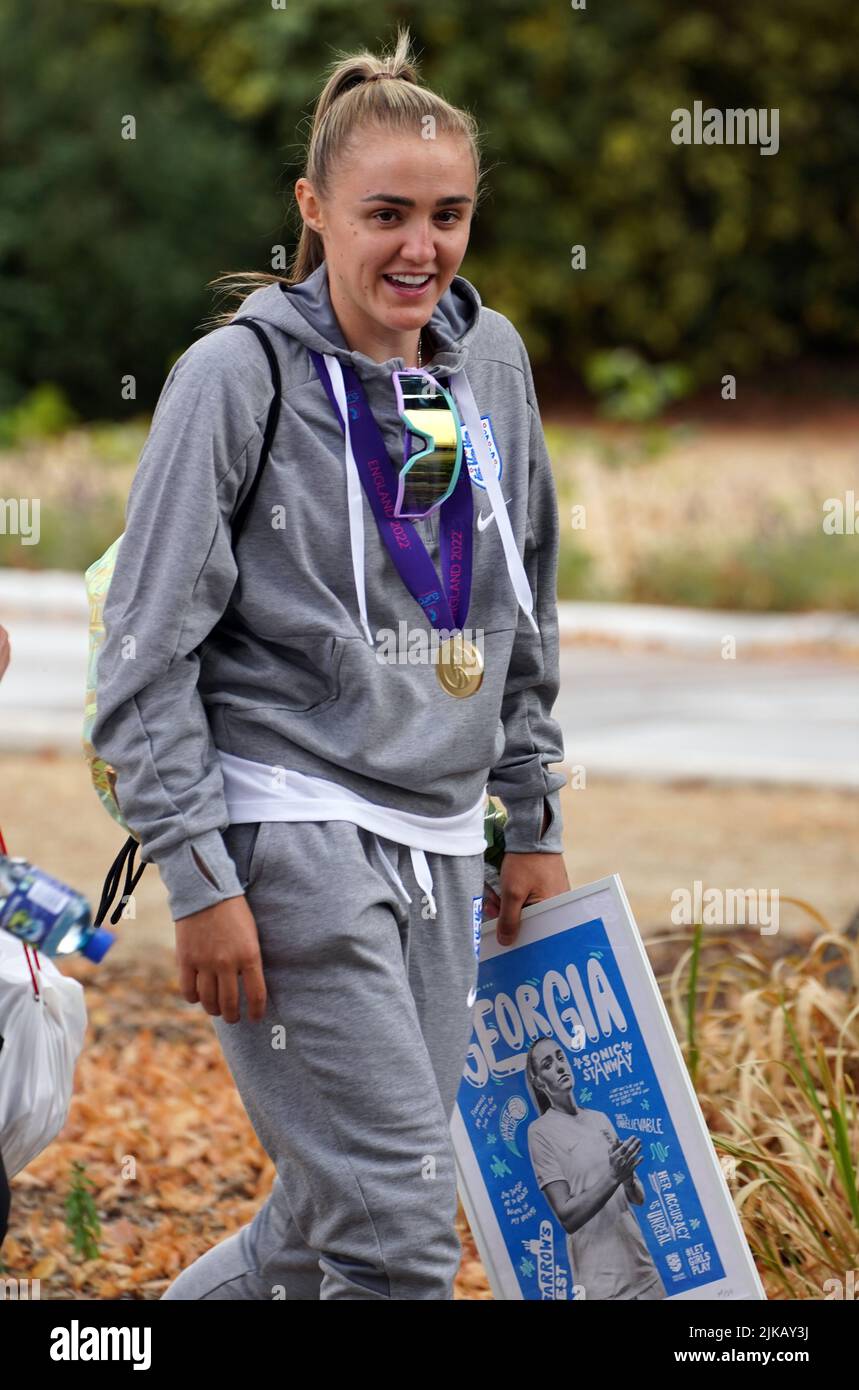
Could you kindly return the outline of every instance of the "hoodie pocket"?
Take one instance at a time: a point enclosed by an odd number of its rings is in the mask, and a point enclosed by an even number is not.
[[[221,834],[228,852],[233,860],[243,891],[249,888],[258,877],[264,863],[266,843],[272,822],[254,822],[230,824]]]
[[[318,633],[289,635],[275,644],[258,637],[257,641],[270,656],[261,651],[255,657],[266,669],[260,673],[260,683],[271,689],[270,695],[259,703],[250,702],[228,707],[227,719],[252,713],[256,719],[267,710],[297,713],[312,713],[335,702],[340,695],[340,667],[342,660],[342,644],[330,631]]]

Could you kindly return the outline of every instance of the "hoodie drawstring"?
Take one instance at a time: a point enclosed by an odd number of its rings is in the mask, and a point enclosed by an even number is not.
[[[372,648],[374,644],[372,633],[368,622],[364,566],[364,528],[363,491],[352,447],[349,410],[346,398],[344,378],[338,359],[332,355],[325,355],[338,407],[345,424],[345,438],[348,508],[352,562],[361,621],[367,641]]]
[[[528,618],[534,631],[540,633],[533,615],[533,599],[523,562],[517,548],[508,511],[503,498],[501,488],[485,436],[481,419],[470,384],[464,371],[460,371],[450,376],[450,385],[477,459],[502,542],[509,576],[520,607]]]

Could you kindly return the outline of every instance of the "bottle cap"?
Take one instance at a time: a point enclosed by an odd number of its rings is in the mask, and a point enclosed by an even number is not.
[[[97,928],[81,951],[81,955],[96,963],[100,962],[116,939],[116,934],[104,928]]]

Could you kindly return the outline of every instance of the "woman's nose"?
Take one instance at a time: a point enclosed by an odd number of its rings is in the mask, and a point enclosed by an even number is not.
[[[425,227],[418,227],[407,236],[402,247],[402,254],[424,267],[435,264],[435,242],[433,230]]]

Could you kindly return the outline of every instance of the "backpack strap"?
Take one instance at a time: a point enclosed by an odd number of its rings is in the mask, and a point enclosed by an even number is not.
[[[94,926],[101,926],[106,914],[110,910],[120,886],[123,869],[126,868],[126,880],[119,903],[110,918],[111,925],[116,925],[122,915],[125,903],[132,893],[146,866],[149,861],[142,860],[134,873],[134,860],[140,842],[133,835],[129,835],[115,859],[106,877],[101,898],[94,922]]]
[[[258,322],[249,318],[233,319],[228,326],[244,326],[253,331],[260,341],[268,359],[272,380],[273,394],[265,429],[258,467],[252,484],[244,500],[234,516],[232,525],[233,547],[235,549],[253,503],[271,447],[279,420],[281,396],[281,379],[279,366],[276,355],[266,334]]]
[[[253,331],[260,341],[268,359],[273,387],[273,395],[269,410],[256,474],[243,502],[234,514],[232,521],[232,545],[234,550],[242,533],[259,485],[279,420],[282,384],[278,361],[268,336],[256,320],[243,318],[232,320],[228,326],[244,326]],[[94,924],[100,926],[113,903],[120,885],[123,868],[126,872],[123,894],[118,905],[110,918],[111,924],[116,925],[122,913],[125,902],[132,893],[149,860],[142,860],[135,871],[134,862],[139,842],[130,834],[108,872]]]

